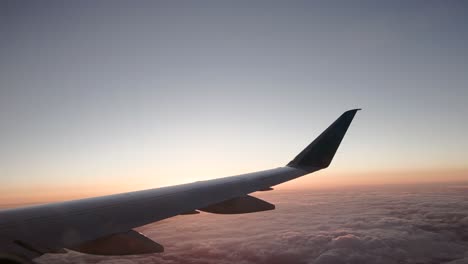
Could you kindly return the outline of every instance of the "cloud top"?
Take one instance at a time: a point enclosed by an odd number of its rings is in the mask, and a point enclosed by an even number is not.
[[[461,188],[449,188],[445,186],[428,186],[416,189],[410,187],[367,189],[348,189],[329,191],[310,191],[306,192],[276,191],[255,195],[278,205],[275,211],[252,214],[227,216],[207,214],[180,216],[143,227],[138,230],[165,246],[166,253],[152,255],[120,257],[100,257],[71,252],[67,254],[47,255],[40,258],[39,263],[107,263],[171,263],[219,263],[223,264],[234,263],[246,264],[255,263],[298,263],[329,264],[352,263],[438,263],[455,264],[468,263],[468,190]]]

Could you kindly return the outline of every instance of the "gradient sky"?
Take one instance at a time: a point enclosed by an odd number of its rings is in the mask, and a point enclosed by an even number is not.
[[[72,2],[52,1],[31,2],[2,1],[0,8],[0,201],[11,202],[22,199],[42,199],[65,193],[70,197],[162,186],[237,174],[284,165],[345,110],[361,107],[330,169],[299,181],[302,185],[312,180],[331,179],[326,184],[361,182],[405,182],[457,180],[468,180],[467,148],[468,80],[468,5],[463,1],[339,1],[79,1]]]

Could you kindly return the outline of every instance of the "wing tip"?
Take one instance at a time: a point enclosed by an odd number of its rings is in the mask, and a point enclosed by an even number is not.
[[[351,113],[357,113],[355,112],[360,111],[363,109],[361,108],[354,108],[356,109],[351,109],[344,112],[344,114]]]
[[[352,109],[345,112],[300,153],[291,161],[286,165],[288,166],[307,170],[327,168],[330,164],[355,115],[357,111],[361,111],[361,107],[360,108]]]

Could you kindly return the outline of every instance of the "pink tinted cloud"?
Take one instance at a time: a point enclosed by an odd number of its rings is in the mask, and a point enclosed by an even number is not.
[[[138,230],[165,246],[166,252],[161,254],[121,257],[108,257],[94,256],[71,252],[67,254],[47,255],[40,258],[38,263],[165,263],[218,263],[222,264],[235,263],[245,264],[256,263],[305,263],[328,264],[351,263],[446,263],[454,264],[468,263],[468,191],[464,189],[428,186],[415,189],[407,187],[368,189],[347,189],[332,191],[313,191],[305,192],[279,191],[256,195],[277,204],[277,210],[254,214],[225,216],[208,214],[181,216],[143,227]]]

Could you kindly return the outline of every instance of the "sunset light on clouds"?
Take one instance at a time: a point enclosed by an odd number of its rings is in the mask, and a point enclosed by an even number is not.
[[[468,5],[461,1],[203,1],[76,1],[64,3],[53,1],[1,1],[0,11],[0,209],[113,194],[207,180],[285,166],[291,160],[345,111],[360,108],[348,130],[329,168],[274,187],[275,192],[254,194],[278,205],[275,211],[229,218],[204,214],[171,218],[142,228],[158,241],[163,240],[170,250],[167,254],[123,259],[124,263],[199,263],[222,259],[226,263],[467,263],[467,230],[468,132]],[[115,259],[70,252],[63,255],[47,255],[39,263],[68,260],[72,263],[114,263]],[[258,233],[238,229],[244,224]],[[295,246],[285,249],[285,240]],[[239,251],[215,247],[219,244]],[[182,232],[172,236],[173,229]],[[415,245],[423,244],[421,252]],[[443,254],[437,248],[448,249]]]
[[[146,263],[257,263],[274,264],[293,263],[334,264],[357,263],[367,264],[382,263],[388,264],[405,263],[430,263],[463,264],[468,260],[466,249],[468,245],[467,186],[447,185],[432,185],[408,186],[390,186],[366,188],[339,188],[323,190],[281,191],[255,195],[278,205],[276,210],[263,213],[232,216],[205,214],[190,216],[178,216],[170,220],[148,225],[139,229],[153,239],[166,245],[166,252],[161,254],[121,257],[107,257],[88,255],[72,252],[56,255],[51,254],[40,258],[38,263],[123,263],[127,264]]]

